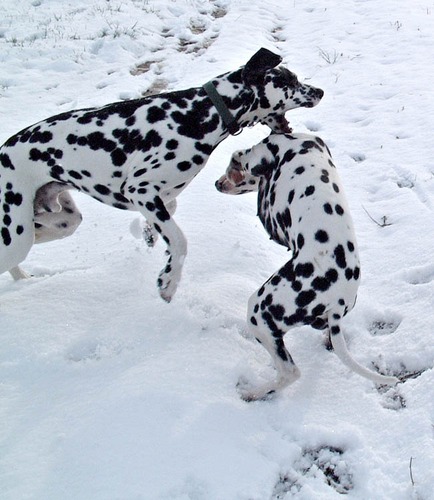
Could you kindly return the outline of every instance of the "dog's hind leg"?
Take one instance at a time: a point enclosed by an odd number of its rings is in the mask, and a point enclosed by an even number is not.
[[[277,324],[276,319],[272,317],[271,313],[261,306],[268,295],[267,288],[271,288],[270,281],[273,277],[269,281],[254,294],[249,300],[247,321],[249,330],[259,343],[265,348],[272,358],[273,364],[277,372],[276,378],[268,383],[255,387],[251,387],[248,385],[238,384],[238,390],[245,401],[252,401],[265,399],[276,392],[281,390],[294,382],[300,377],[300,372],[293,360],[284,343],[283,336],[285,332],[281,330]]]
[[[16,192],[11,188],[2,198],[0,202],[0,244],[0,274],[9,270],[12,276],[15,280],[29,277],[18,265],[25,260],[34,242],[33,201],[20,193]]]

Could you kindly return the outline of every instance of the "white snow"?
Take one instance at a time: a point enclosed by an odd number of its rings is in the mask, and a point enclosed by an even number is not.
[[[79,193],[73,195],[84,215],[84,222],[71,239],[35,246],[22,266],[35,277],[15,283],[7,273],[0,277],[0,499],[204,500],[335,499],[342,496],[359,500],[425,500],[434,499],[434,343],[433,338],[434,250],[434,4],[433,0],[344,0],[337,2],[314,0],[0,0],[0,143],[24,127],[56,113],[140,96],[145,93],[199,86],[215,75],[237,68],[262,46],[282,54],[285,64],[303,80],[325,89],[325,96],[317,108],[296,110],[287,114],[295,130],[319,134],[330,146],[352,209],[362,260],[362,283],[356,308],[346,317],[345,328],[350,351],[362,364],[395,374],[422,373],[386,393],[345,368],[334,355],[323,349],[320,334],[304,326],[288,333],[285,340],[302,373],[301,379],[273,400],[247,404],[240,399],[235,386],[240,376],[261,380],[273,375],[267,354],[244,331],[246,300],[289,256],[269,239],[255,215],[255,196],[227,197],[215,191],[214,182],[223,172],[233,150],[255,144],[269,132],[260,125],[220,144],[204,170],[180,197],[176,219],[188,238],[189,248],[181,284],[171,305],[161,301],[155,281],[165,260],[163,243],[150,250],[128,230],[138,215],[109,208]]]

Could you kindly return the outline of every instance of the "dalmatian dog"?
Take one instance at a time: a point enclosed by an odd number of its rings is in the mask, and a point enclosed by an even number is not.
[[[48,118],[25,129],[8,139],[0,149],[0,273],[11,270],[15,278],[26,276],[17,267],[26,257],[35,241],[41,221],[58,214],[49,201],[44,216],[35,216],[35,193],[48,196],[65,186],[81,191],[106,204],[119,209],[139,211],[148,223],[145,233],[147,242],[151,247],[159,234],[167,245],[168,261],[158,277],[159,293],[164,300],[170,301],[178,286],[187,249],[186,239],[173,217],[176,206],[175,198],[204,167],[210,155],[221,141],[244,128],[261,122],[276,132],[290,131],[284,112],[295,108],[315,106],[323,96],[323,90],[299,82],[296,75],[280,64],[283,58],[262,47],[242,68],[216,77],[201,87],[161,94],[129,101],[111,103],[102,107],[70,111]],[[60,228],[59,238],[66,234]],[[54,224],[49,234],[52,240]],[[39,207],[47,204],[38,200]],[[53,182],[61,185],[53,188]]]
[[[241,396],[248,401],[264,399],[298,379],[300,373],[284,343],[283,336],[289,329],[299,325],[309,325],[316,329],[327,329],[328,340],[339,358],[355,372],[379,384],[392,385],[398,382],[397,378],[382,375],[359,365],[349,354],[341,328],[341,320],[354,306],[360,278],[360,266],[353,224],[339,177],[326,144],[318,137],[305,134],[273,134],[250,149],[234,152],[225,174],[215,184],[221,193],[240,194],[258,190],[258,216],[272,240],[292,251],[292,258],[268,279],[249,299],[247,318],[249,331],[270,354],[277,370],[277,379],[260,387],[251,387],[246,383],[239,385]]]

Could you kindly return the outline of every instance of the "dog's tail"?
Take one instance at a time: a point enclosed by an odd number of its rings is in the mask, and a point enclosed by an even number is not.
[[[334,319],[332,312],[329,316],[330,338],[334,351],[341,361],[354,372],[376,383],[386,385],[394,385],[401,381],[393,376],[386,376],[375,372],[361,365],[353,358],[348,350],[344,336],[339,324],[339,320]]]

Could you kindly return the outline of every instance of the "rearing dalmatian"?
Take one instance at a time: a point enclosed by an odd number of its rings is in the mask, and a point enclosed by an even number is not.
[[[166,302],[171,300],[178,286],[187,249],[186,239],[172,217],[176,208],[176,197],[204,167],[211,153],[221,141],[245,127],[261,122],[278,133],[290,130],[283,114],[293,108],[315,106],[323,96],[322,90],[299,82],[296,76],[280,64],[282,58],[266,49],[260,49],[243,67],[215,78],[203,86],[124,102],[117,102],[98,108],[75,110],[48,118],[25,129],[8,139],[0,149],[0,273],[10,270],[15,279],[27,276],[18,266],[26,257],[35,240],[35,223],[39,239],[55,239],[57,226],[59,239],[67,235],[69,229],[56,224],[66,213],[60,199],[44,203],[43,195],[50,199],[63,192],[63,199],[70,198],[65,189],[72,187],[106,204],[119,209],[139,211],[147,220],[146,237],[149,245],[153,246],[159,233],[168,247],[168,260],[158,279],[159,294]],[[39,189],[38,207],[47,207],[45,216],[33,204]],[[78,226],[80,219],[76,210],[73,225]],[[60,214],[51,217],[53,206]]]
[[[286,332],[297,325],[309,325],[317,329],[328,329],[328,339],[339,358],[355,372],[377,383],[392,385],[398,382],[398,378],[385,376],[369,370],[358,364],[348,352],[340,324],[342,318],[354,307],[360,278],[360,267],[356,241],[352,220],[338,175],[327,146],[319,137],[303,134],[273,134],[250,149],[233,153],[227,172],[216,183],[217,190],[229,194],[240,194],[258,190],[258,215],[271,239],[292,251],[292,257],[286,264],[269,278],[249,300],[247,318],[249,330],[270,354],[277,370],[277,379],[260,387],[249,388],[247,384],[239,387],[242,397],[248,401],[262,399],[294,382],[301,375],[285,345],[283,337]]]

